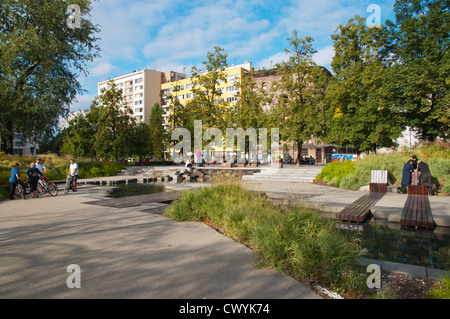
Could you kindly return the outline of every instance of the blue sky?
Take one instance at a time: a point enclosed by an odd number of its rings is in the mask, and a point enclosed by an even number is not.
[[[99,44],[102,48],[101,57],[89,64],[89,76],[80,76],[79,81],[87,92],[77,98],[77,102],[72,105],[71,110],[87,109],[97,92],[97,82],[146,68],[161,71],[173,71],[190,73],[192,66],[200,66],[206,58],[207,52],[212,52],[215,45],[222,47],[228,55],[228,64],[239,64],[249,60],[256,67],[269,67],[285,58],[284,50],[288,45],[287,39],[294,29],[298,31],[299,37],[310,36],[314,38],[314,47],[317,52],[314,59],[317,63],[326,67],[331,71],[330,63],[334,54],[333,44],[330,36],[340,24],[346,24],[350,18],[359,15],[367,18],[372,14],[366,10],[370,4],[380,5],[381,24],[387,19],[394,20],[393,8],[395,0],[252,0],[220,0],[214,1],[184,0],[101,0],[93,3],[91,20],[101,28]]]

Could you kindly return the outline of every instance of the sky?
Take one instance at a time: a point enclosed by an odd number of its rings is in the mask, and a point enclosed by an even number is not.
[[[314,39],[313,46],[317,52],[313,58],[316,63],[325,67],[332,71],[330,64],[334,55],[333,43],[331,37],[339,25],[344,25],[356,15],[368,18],[375,12],[367,9],[371,4],[379,5],[382,25],[387,19],[394,20],[393,8],[395,0],[224,0],[209,1],[187,0],[100,0],[92,3],[91,21],[102,30],[97,35],[101,49],[101,56],[88,64],[88,76],[81,75],[78,79],[86,93],[77,96],[77,100],[71,105],[71,110],[88,109],[97,92],[98,82],[144,69],[181,72],[190,75],[193,66],[200,67],[205,60],[208,52],[214,52],[214,46],[220,46],[228,56],[228,64],[240,64],[248,61],[256,68],[262,67],[269,68],[285,58],[284,49],[289,47],[287,38],[291,36],[293,30],[297,30],[299,38],[309,36]]]

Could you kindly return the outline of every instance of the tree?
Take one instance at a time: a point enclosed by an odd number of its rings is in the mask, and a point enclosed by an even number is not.
[[[193,85],[192,92],[195,96],[189,101],[191,106],[198,109],[199,115],[202,117],[195,120],[202,120],[204,127],[225,129],[227,121],[230,117],[226,114],[230,112],[228,105],[221,97],[223,92],[219,87],[220,83],[227,81],[226,77],[225,68],[228,66],[227,59],[228,54],[224,53],[222,48],[216,46],[214,48],[214,52],[207,52],[207,61],[203,61],[206,71],[203,72],[196,67],[192,67]]]
[[[136,124],[136,120],[132,115],[133,113],[129,107],[124,106],[122,93],[122,89],[118,89],[112,80],[108,82],[108,89],[103,91],[100,96],[96,98],[91,106],[89,117],[91,121],[96,127],[96,132],[94,136],[95,140],[93,148],[97,151],[98,155],[104,158],[113,158],[117,160],[120,157],[127,157],[133,152],[132,150],[133,132]]]
[[[163,119],[163,111],[159,104],[155,103],[152,108],[151,112],[149,128],[150,132],[150,140],[152,149],[152,153],[155,157],[159,158],[163,157],[164,149],[164,143],[166,140],[166,134],[162,123]]]
[[[235,121],[237,126],[245,129],[250,128],[266,128],[268,123],[266,114],[263,109],[264,104],[270,101],[270,96],[264,91],[258,89],[254,80],[254,73],[249,73],[240,81],[240,94],[239,99],[236,104],[236,112]]]
[[[93,158],[96,154],[94,147],[94,137],[96,132],[96,128],[93,124],[89,119],[89,114],[86,118],[83,114],[78,114],[76,117],[69,121],[69,127],[65,129],[62,141],[64,142],[61,148],[61,153],[66,154],[70,154],[77,158],[84,157],[88,157]]]
[[[323,68],[315,64],[312,60],[312,55],[316,52],[312,46],[313,39],[309,36],[302,39],[298,38],[297,31],[293,30],[291,38],[288,38],[290,48],[284,50],[289,56],[289,61],[276,65],[281,75],[281,79],[274,87],[281,92],[277,98],[277,102],[271,113],[272,121],[274,127],[279,127],[281,135],[281,140],[288,142],[294,142],[297,146],[298,151],[297,158],[297,164],[300,165],[301,151],[304,141],[310,140],[313,136],[320,137],[324,135],[327,110],[324,100],[325,90],[328,78],[327,73]]]
[[[74,0],[70,3],[79,6],[82,18],[80,26],[72,29],[68,27],[69,12],[67,13],[67,4],[58,0],[2,0],[0,4],[0,123],[1,149],[8,153],[12,152],[13,133],[18,133],[31,141],[38,142],[44,135],[46,131],[51,131],[57,124],[60,116],[65,116],[69,109],[70,104],[78,93],[83,91],[77,78],[80,73],[86,73],[86,63],[98,56],[99,48],[96,44],[97,39],[95,35],[99,30],[88,18],[91,9],[89,0]]]
[[[400,98],[394,101],[401,111],[404,122],[418,132],[421,139],[432,141],[438,137],[449,138],[450,132],[450,106],[449,102],[450,90],[450,4],[448,0],[397,0],[394,7],[396,22],[389,21],[385,22],[391,34],[388,42],[393,61],[391,82]]]
[[[357,16],[350,19],[347,25],[339,25],[338,32],[332,35],[334,43],[335,55],[332,62],[333,70],[335,74],[327,89],[327,100],[334,113],[330,117],[329,130],[327,139],[332,142],[336,142],[343,146],[353,146],[365,151],[370,150],[374,151],[379,147],[390,147],[394,145],[394,141],[400,134],[403,129],[399,112],[393,107],[395,99],[399,98],[391,89],[392,82],[388,79],[393,75],[389,66],[389,55],[385,44],[388,34],[385,27],[376,28],[368,28],[364,18]]]

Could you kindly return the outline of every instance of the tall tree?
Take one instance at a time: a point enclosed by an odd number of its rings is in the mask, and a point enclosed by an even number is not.
[[[190,101],[191,106],[197,107],[202,117],[195,120],[202,120],[205,127],[214,128],[225,129],[228,116],[227,115],[230,110],[227,103],[221,97],[223,93],[219,87],[221,82],[225,82],[227,81],[225,69],[228,66],[227,61],[228,54],[224,53],[222,48],[216,46],[214,48],[214,52],[207,52],[207,60],[202,62],[205,68],[205,72],[203,72],[195,66],[192,69],[193,82],[194,86],[191,91],[195,96]]]
[[[151,113],[149,126],[150,134],[150,138],[152,149],[152,153],[155,157],[159,158],[163,157],[164,149],[164,144],[166,140],[166,134],[162,123],[163,119],[163,111],[159,104],[155,103],[152,108]]]
[[[393,100],[399,97],[390,88],[392,83],[389,79],[392,74],[389,65],[389,55],[385,45],[388,34],[385,27],[368,28],[364,18],[357,16],[349,20],[348,24],[339,26],[337,32],[331,36],[334,42],[335,55],[332,62],[333,70],[335,74],[327,89],[327,101],[335,112],[330,117],[330,128],[327,139],[332,142],[336,142],[340,145],[357,147],[361,150],[375,150],[380,147],[391,147],[403,129],[399,112],[393,106]]]
[[[66,154],[70,154],[78,158],[82,157],[86,157],[93,158],[96,154],[94,147],[96,128],[90,121],[89,117],[85,117],[82,113],[76,116],[76,117],[69,121],[69,127],[65,130],[63,139],[63,144],[61,148],[61,153]]]
[[[59,0],[2,0],[0,5],[0,133],[2,150],[11,153],[12,149],[13,133],[19,133],[24,137],[36,142],[43,136],[44,132],[52,130],[57,124],[60,116],[65,116],[69,109],[70,104],[78,93],[83,91],[77,77],[82,73],[86,73],[86,64],[99,54],[99,48],[96,44],[97,39],[94,35],[100,30],[88,19],[91,8],[91,0],[73,0],[70,4],[77,5],[80,10],[80,25],[67,23],[72,19],[68,10],[68,4]]]
[[[324,134],[327,110],[324,100],[325,91],[328,79],[327,71],[313,62],[312,57],[315,51],[312,46],[313,39],[311,37],[299,38],[296,30],[294,30],[291,37],[287,39],[290,47],[284,50],[289,56],[289,61],[276,65],[282,75],[279,82],[274,87],[282,93],[277,97],[278,101],[272,110],[271,114],[274,127],[279,127],[281,135],[281,140],[288,142],[294,142],[297,146],[298,151],[297,156],[297,164],[300,165],[301,151],[304,141],[310,140],[313,136],[320,137]]]
[[[101,95],[94,100],[89,113],[90,121],[96,125],[94,148],[101,157],[106,158],[113,158],[117,160],[120,157],[128,157],[132,152],[132,147],[129,142],[133,140],[133,132],[136,125],[136,119],[132,116],[132,112],[130,108],[124,105],[122,90],[117,88],[113,80],[108,82],[108,89],[104,90]]]
[[[450,46],[450,2],[446,0],[397,0],[394,6],[396,22],[386,21],[392,35],[389,40],[392,57],[394,62],[391,80],[397,93],[401,98],[395,101],[397,106],[401,111],[406,124],[415,130],[423,140],[433,141],[437,137],[450,138],[450,132]]]

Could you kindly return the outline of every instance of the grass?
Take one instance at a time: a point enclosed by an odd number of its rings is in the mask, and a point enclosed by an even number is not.
[[[441,280],[428,292],[428,297],[434,299],[450,299],[450,276],[449,274],[445,274],[445,275],[440,277]]]
[[[363,254],[355,235],[350,238],[343,235],[340,230],[336,229],[331,221],[323,218],[314,210],[300,207],[283,208],[274,206],[265,196],[248,190],[236,182],[224,182],[211,186],[192,191],[183,192],[179,199],[175,200],[165,212],[165,216],[181,221],[193,221],[206,223],[221,231],[226,235],[250,247],[260,255],[260,265],[285,272],[300,280],[311,280],[337,287],[342,290],[351,289],[350,284],[364,290],[366,277],[360,276],[361,270],[357,263],[357,258]]]
[[[384,154],[378,154],[351,162],[336,162],[328,164],[317,177],[317,180],[326,182],[330,185],[346,189],[356,190],[370,183],[371,170],[388,170],[388,185],[397,186],[401,184],[403,166],[414,154],[428,164],[432,175],[432,182],[439,185],[439,192],[442,194],[450,194],[450,149],[445,145],[434,145],[432,146],[423,146],[411,151],[406,150],[399,152]]]

